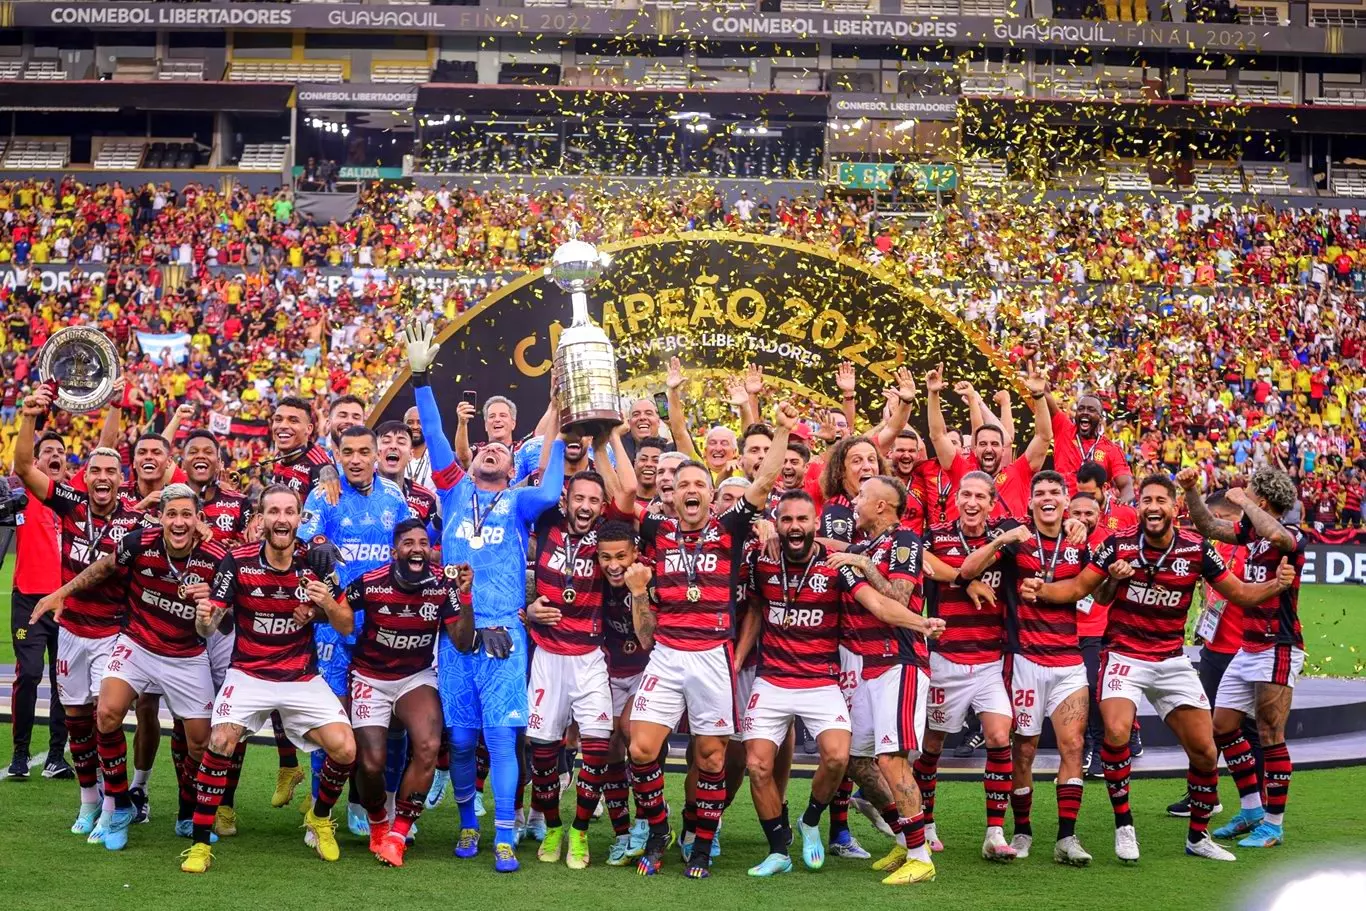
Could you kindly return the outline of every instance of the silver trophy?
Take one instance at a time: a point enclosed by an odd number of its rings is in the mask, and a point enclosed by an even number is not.
[[[59,330],[50,337],[39,352],[36,365],[36,374],[41,382],[55,381],[57,388],[54,403],[60,408],[69,412],[82,413],[98,410],[111,401],[115,393],[114,385],[122,373],[121,357],[113,341],[103,331],[85,326],[74,326]]]
[[[602,430],[620,424],[617,360],[614,349],[605,332],[591,322],[588,313],[586,292],[601,276],[610,260],[588,243],[573,238],[557,248],[546,271],[553,281],[572,295],[572,324],[561,333],[553,364],[553,383],[560,393],[560,426],[591,437]]]

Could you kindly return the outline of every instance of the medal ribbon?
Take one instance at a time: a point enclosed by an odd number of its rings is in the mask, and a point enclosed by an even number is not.
[[[1056,540],[1051,561],[1046,563],[1042,537],[1036,527],[1034,531],[1037,548],[1037,555],[1040,565],[1040,569],[1044,569],[1044,581],[1050,583],[1054,581],[1056,567],[1063,545],[1063,541],[1061,533]]]
[[[476,538],[482,539],[482,529],[488,518],[492,513],[500,498],[508,491],[505,487],[494,495],[487,510],[481,516],[477,490],[472,493],[472,502],[471,509],[472,513],[473,533],[471,539]]]

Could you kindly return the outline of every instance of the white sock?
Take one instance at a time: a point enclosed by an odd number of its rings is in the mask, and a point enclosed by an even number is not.
[[[1277,826],[1281,826],[1283,823],[1283,814],[1266,813],[1264,817],[1265,821],[1269,824]]]
[[[149,781],[151,773],[151,769],[145,770],[135,769],[133,775],[130,788],[140,788],[145,790]]]
[[[80,787],[80,801],[83,806],[95,804],[100,802],[100,795],[98,787]]]
[[[111,814],[114,812],[116,804],[113,795],[106,793],[103,798],[102,805],[102,814]]]
[[[932,862],[930,850],[927,842],[918,847],[913,849],[908,849],[908,857],[927,863]]]
[[[898,832],[895,837],[896,837],[896,843],[904,849],[907,848],[905,836],[903,832]]]
[[[1242,809],[1249,810],[1262,809],[1262,803],[1260,793],[1252,793],[1240,796],[1240,804]]]
[[[386,815],[391,822],[395,815],[396,792],[386,791]]]

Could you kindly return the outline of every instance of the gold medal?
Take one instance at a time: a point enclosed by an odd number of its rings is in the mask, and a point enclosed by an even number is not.
[[[565,604],[572,604],[576,601],[577,594],[575,589],[571,587],[568,587],[562,590],[562,599]]]
[[[467,543],[470,549],[475,550],[479,550],[485,545],[481,535],[479,536],[469,538]]]
[[[443,567],[442,572],[446,579],[451,580],[456,580],[459,575],[459,568],[455,565],[448,565]]]
[[[188,586],[182,582],[178,587],[177,592],[178,597],[183,601],[187,596]]]
[[[697,603],[701,597],[701,589],[696,585],[690,585],[686,592],[686,597],[689,602]]]

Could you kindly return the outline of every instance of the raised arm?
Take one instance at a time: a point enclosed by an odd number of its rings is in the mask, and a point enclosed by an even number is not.
[[[123,397],[123,390],[126,386],[126,378],[120,377],[125,385],[118,387],[114,398],[107,407],[105,419],[101,428],[101,432],[96,446],[106,448],[117,448],[122,430],[122,413],[121,404]]]
[[[472,464],[473,454],[469,439],[469,423],[476,412],[476,408],[468,402],[462,401],[457,406],[457,429],[454,441],[454,453],[456,459],[467,471]]]
[[[886,389],[891,408],[887,418],[872,433],[875,448],[880,452],[886,453],[893,445],[898,435],[905,429],[916,399],[916,389],[913,374],[905,368],[898,368],[896,373],[897,385]]]
[[[1257,505],[1243,488],[1233,488],[1228,491],[1228,500],[1241,507],[1246,520],[1250,523],[1258,536],[1272,542],[1275,547],[1284,553],[1294,553],[1297,549],[1298,543],[1295,537],[1280,521]]]
[[[608,498],[614,503],[619,511],[628,516],[633,513],[638,486],[632,462],[624,446],[623,438],[627,425],[623,423],[612,429],[609,433],[600,435],[594,444],[595,451],[604,454],[603,459],[608,462],[599,470],[607,490]],[[613,459],[607,459],[605,454],[609,446]]]
[[[1176,481],[1184,489],[1187,508],[1192,522],[1200,533],[1209,539],[1232,544],[1238,543],[1237,528],[1233,522],[1217,518],[1210,512],[1199,491],[1200,478],[1198,470],[1192,467],[1183,469],[1176,475]],[[1229,500],[1232,501],[1231,490]]]
[[[1037,472],[1041,469],[1052,445],[1054,437],[1052,423],[1047,404],[1047,378],[1033,366],[1031,361],[1023,380],[1030,394],[1030,405],[1034,419],[1034,433],[1024,453],[1028,461],[1031,471]],[[1002,412],[1009,414],[1009,397],[1007,393]]]
[[[52,392],[46,384],[42,384],[23,400],[20,424],[14,451],[14,471],[30,492],[41,500],[47,500],[51,486],[51,480],[35,465],[35,443],[36,423],[38,416],[47,414],[51,406]]]
[[[757,471],[754,480],[746,490],[744,495],[746,500],[756,509],[761,511],[766,507],[769,495],[781,472],[791,432],[799,418],[798,412],[793,404],[785,402],[776,407],[774,433],[771,445]]]
[[[955,383],[953,388],[955,393],[960,396],[968,410],[970,426],[970,436],[974,439],[979,428],[987,424],[996,425],[995,417],[986,406],[980,395],[971,382],[964,380]]]
[[[998,418],[1004,434],[1006,451],[1010,453],[1014,453],[1015,427],[1013,416],[1011,397],[1008,390],[999,390],[994,397],[999,409]],[[1050,427],[1050,440],[1051,438],[1051,425]],[[1045,414],[1047,407],[1045,402]]]
[[[534,522],[545,510],[557,505],[563,493],[565,444],[558,436],[558,419],[554,431],[556,436],[552,444],[544,448],[549,452],[549,460],[542,473],[538,484],[521,488],[516,503],[519,516],[524,522]]]
[[[669,411],[668,421],[676,450],[691,459],[700,459],[695,446],[688,423],[681,396],[681,388],[687,382],[679,358],[673,357],[670,361],[666,382]]]
[[[196,408],[194,404],[186,402],[177,406],[161,435],[169,444],[173,444],[180,426],[194,415]]]
[[[837,387],[841,394],[841,410],[852,433],[856,425],[856,374],[853,363],[845,360],[837,367],[836,380]]]
[[[410,368],[420,423],[427,446],[433,472],[443,471],[455,461],[455,455],[445,434],[438,406],[430,386],[429,372],[439,348],[433,341],[434,331],[430,323],[424,320],[419,320],[405,326],[403,333],[406,347],[406,357]]]
[[[944,419],[941,400],[941,392],[945,385],[942,375],[942,363],[925,375],[927,419],[930,441],[940,465],[945,470],[951,469],[958,452],[947,436],[947,427]]]
[[[740,426],[745,427],[757,422],[757,397],[751,397],[747,390],[744,376],[736,375],[727,384],[730,404],[740,411]]]

